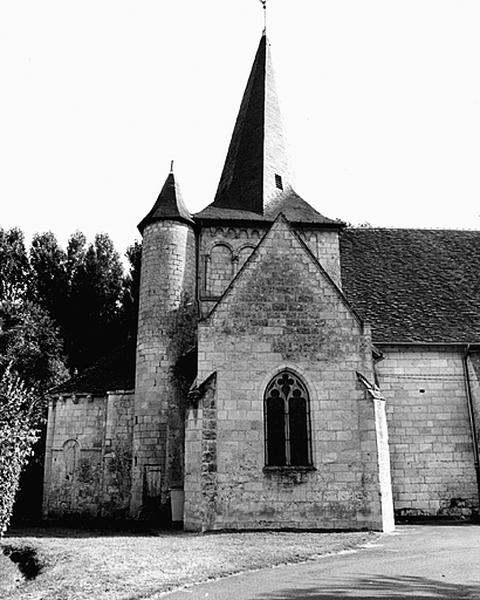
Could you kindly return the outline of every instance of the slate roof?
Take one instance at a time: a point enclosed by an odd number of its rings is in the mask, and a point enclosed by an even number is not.
[[[75,376],[49,391],[50,395],[77,393],[85,393],[102,396],[108,391],[123,390],[130,390],[134,389],[135,381],[135,347],[133,343],[117,349],[107,356],[99,360],[93,365],[85,370],[82,374]]]
[[[160,220],[171,219],[175,219],[189,223],[193,223],[191,216],[183,200],[180,189],[173,172],[170,172],[153,207],[143,220],[139,223],[138,228],[142,234],[146,225]]]
[[[198,214],[192,215],[195,221],[246,221],[272,223],[279,214],[283,213],[292,224],[319,225],[342,227],[343,223],[326,217],[317,211],[297,194],[294,190],[289,189],[280,194],[266,206],[264,214],[261,214],[250,211],[229,209],[216,206],[215,204],[211,204]]]
[[[247,210],[262,214],[264,150],[265,120],[266,67],[267,55],[267,41],[266,36],[262,35],[246,87],[232,135],[221,177],[213,204],[218,207]]]
[[[359,313],[371,324],[374,342],[433,342],[437,343],[468,342],[480,342],[480,231],[392,229],[360,229],[344,229],[341,238],[341,260],[343,289],[346,296]]]
[[[339,227],[344,225],[342,222],[328,218],[317,211],[297,194],[294,190],[290,189],[273,199],[265,208],[265,217],[273,221],[282,212],[291,223],[319,224],[332,225]]]

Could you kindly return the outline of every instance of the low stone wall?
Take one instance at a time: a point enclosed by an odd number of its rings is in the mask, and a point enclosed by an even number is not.
[[[83,394],[56,397],[50,400],[46,448],[43,515],[48,518],[65,518],[79,516],[94,518],[101,517],[127,517],[130,495],[133,393],[129,392],[116,392],[99,397]]]

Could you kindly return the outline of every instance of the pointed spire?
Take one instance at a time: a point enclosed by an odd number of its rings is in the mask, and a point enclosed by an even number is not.
[[[261,38],[237,118],[220,181],[213,205],[220,207],[255,212],[263,215],[264,207],[269,198],[277,196],[284,190],[291,186],[291,177],[277,96],[275,88],[273,71],[268,40],[265,31]]]
[[[193,225],[193,221],[189,212],[184,203],[179,186],[175,179],[173,171],[173,161],[171,161],[171,169],[156,202],[151,210],[138,226],[139,231],[143,234],[144,229],[149,224],[161,220],[176,220],[185,222]]]
[[[340,227],[339,223],[322,215],[293,191],[292,176],[277,95],[268,39],[264,29],[257,51],[240,107],[221,177],[214,201],[193,217],[200,219],[262,220],[271,221],[282,211],[290,221],[296,223],[314,223],[329,226]]]

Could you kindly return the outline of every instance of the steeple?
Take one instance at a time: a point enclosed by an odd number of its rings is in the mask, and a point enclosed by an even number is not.
[[[176,181],[173,171],[173,162],[172,160],[171,170],[153,207],[144,219],[139,223],[138,228],[142,234],[147,225],[156,221],[163,220],[173,220],[182,221],[193,225],[193,221],[189,212],[184,203],[178,183]]]
[[[264,31],[261,38],[239,111],[220,181],[213,205],[219,207],[250,211],[262,214],[266,201],[291,185],[291,176],[282,127],[267,36]]]
[[[295,193],[292,186],[292,176],[275,84],[269,44],[265,29],[262,34],[237,117],[222,173],[214,201],[194,217],[200,219],[234,219],[273,220],[278,213],[282,212],[293,222],[332,224],[337,223],[323,216]]]

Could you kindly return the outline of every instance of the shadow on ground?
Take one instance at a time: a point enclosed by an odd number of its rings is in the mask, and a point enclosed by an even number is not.
[[[116,537],[189,537],[198,536],[198,534],[175,529],[162,529],[150,527],[138,527],[126,525],[124,528],[106,528],[84,527],[65,525],[51,526],[13,527],[8,529],[4,539],[13,538],[83,538]]]
[[[422,577],[404,576],[397,577],[375,576],[370,576],[363,578],[350,578],[340,585],[336,583],[329,585],[327,581],[323,581],[321,586],[285,589],[252,597],[256,600],[289,600],[293,599],[310,600],[334,600],[354,598],[359,598],[363,600],[394,599],[423,600],[480,600],[480,585],[457,584],[428,579]]]

